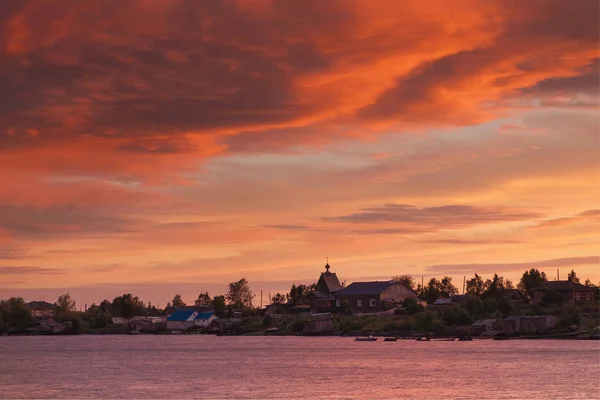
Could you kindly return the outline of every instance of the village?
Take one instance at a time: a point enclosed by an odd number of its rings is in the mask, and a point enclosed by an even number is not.
[[[211,299],[208,293],[201,293],[193,305],[187,306],[178,294],[163,310],[145,303],[128,294],[76,312],[74,300],[67,294],[60,297],[56,303],[33,301],[26,303],[18,297],[0,303],[0,331],[4,335],[117,334],[193,334],[240,335],[293,335],[316,336],[339,335],[363,337],[410,338],[490,338],[499,339],[522,338],[598,338],[598,287],[588,282],[582,285],[573,270],[566,280],[548,280],[543,272],[535,270],[526,271],[517,288],[497,275],[485,281],[478,275],[464,282],[461,295],[448,277],[415,285],[410,274],[383,281],[354,282],[345,286],[327,262],[315,285],[292,285],[290,293],[270,296],[270,303],[263,307],[252,307],[252,294],[245,279],[231,283],[229,294]]]

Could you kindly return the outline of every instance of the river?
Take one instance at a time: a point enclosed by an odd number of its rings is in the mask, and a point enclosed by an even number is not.
[[[220,337],[205,335],[113,335],[99,336],[74,336],[0,337],[0,398],[122,399],[149,398],[256,399],[600,399],[600,350],[598,341],[532,340],[510,341],[475,340],[471,342],[425,342],[409,341],[387,342],[356,342],[351,338],[327,337]]]

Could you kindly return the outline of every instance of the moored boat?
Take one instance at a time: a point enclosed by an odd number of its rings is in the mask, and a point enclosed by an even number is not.
[[[396,342],[398,339],[395,337],[386,337],[385,336],[384,341],[391,342]]]
[[[377,338],[372,336],[368,336],[366,337],[357,337],[356,336],[355,341],[377,341]]]

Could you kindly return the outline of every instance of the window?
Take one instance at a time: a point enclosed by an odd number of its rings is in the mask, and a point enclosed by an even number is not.
[[[587,292],[586,295],[586,300],[588,301],[592,300],[592,294],[591,292]]]
[[[580,300],[580,294],[578,291],[575,295],[575,300],[578,301]]]
[[[339,307],[337,308],[341,307],[341,300],[336,300],[336,307]]]
[[[357,305],[358,307],[362,307],[362,300],[357,300]]]
[[[375,307],[376,305],[376,299],[370,299],[370,304],[369,302],[370,307]]]

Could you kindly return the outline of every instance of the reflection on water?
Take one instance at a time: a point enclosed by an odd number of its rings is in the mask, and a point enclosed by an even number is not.
[[[254,337],[222,337],[198,335],[38,337],[0,337],[0,398],[144,398],[285,399],[289,398],[332,399],[554,399],[599,399],[599,343],[594,341],[559,341],[541,340],[519,341],[425,342],[408,341],[388,342],[355,342],[352,338]]]

